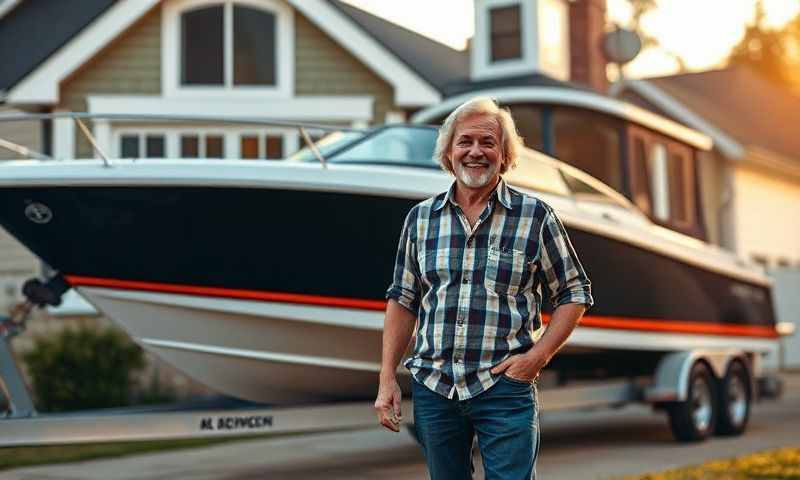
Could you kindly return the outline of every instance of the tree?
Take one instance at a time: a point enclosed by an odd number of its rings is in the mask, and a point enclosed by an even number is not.
[[[657,0],[627,0],[632,9],[631,21],[630,21],[632,29],[638,34],[642,41],[642,49],[653,48],[659,49],[666,54],[673,58],[678,63],[678,72],[687,71],[687,66],[685,60],[676,52],[669,50],[662,45],[657,38],[647,33],[642,27],[642,18],[648,13],[658,8]]]
[[[800,87],[800,13],[780,29],[768,28],[765,23],[766,16],[763,2],[759,0],[756,4],[755,20],[752,24],[748,25],[744,36],[740,42],[732,48],[727,60],[728,65],[747,65],[757,70],[771,80],[796,88]]]

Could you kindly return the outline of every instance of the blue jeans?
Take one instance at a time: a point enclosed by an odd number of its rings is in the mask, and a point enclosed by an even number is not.
[[[493,387],[475,397],[462,401],[450,399],[432,391],[416,381],[412,381],[414,420],[418,438],[422,446],[431,480],[463,480],[472,478],[472,451],[473,437],[476,433],[482,457],[486,480],[514,479],[535,479],[535,467],[539,449],[539,431],[536,386],[502,376]]]

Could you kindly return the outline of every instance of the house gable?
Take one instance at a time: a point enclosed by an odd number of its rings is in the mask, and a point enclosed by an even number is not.
[[[159,3],[159,0],[123,0],[109,9],[62,48],[8,91],[7,102],[15,104],[60,104],[58,84],[71,75]],[[347,17],[324,0],[289,0],[289,4],[384,80],[393,86],[394,94],[394,103],[400,106],[413,107],[428,105],[439,100],[439,94],[431,85]],[[246,0],[251,3],[259,0]],[[281,0],[268,0],[273,3]]]

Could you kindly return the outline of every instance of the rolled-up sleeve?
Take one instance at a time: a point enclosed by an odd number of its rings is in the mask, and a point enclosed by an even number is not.
[[[394,299],[401,305],[416,315],[418,311],[420,300],[419,284],[417,280],[416,251],[415,233],[416,217],[416,208],[410,211],[405,220],[398,246],[392,282],[386,293],[386,300]]]
[[[540,236],[540,244],[541,252],[540,263],[541,273],[550,293],[550,299],[554,309],[561,305],[570,303],[583,304],[588,308],[595,304],[591,292],[591,283],[580,262],[562,223],[553,210],[548,205]]]

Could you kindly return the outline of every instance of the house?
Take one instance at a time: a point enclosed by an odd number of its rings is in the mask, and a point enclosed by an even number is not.
[[[3,111],[119,113],[181,115],[202,114],[358,126],[405,120],[408,114],[441,100],[440,85],[450,80],[451,72],[463,72],[468,57],[462,53],[336,0],[217,0],[83,0],[79,3],[42,0],[6,0],[0,3],[0,53],[7,60],[0,72],[0,107]],[[102,150],[112,157],[207,157],[280,158],[297,150],[300,139],[295,129],[242,126],[139,122],[87,121]],[[60,159],[92,157],[96,154],[70,118],[44,122],[0,123],[0,137]],[[0,307],[4,310],[20,299],[20,284],[40,270],[37,260],[0,228]],[[0,160],[18,157],[3,149]]]
[[[714,71],[684,74],[641,80],[624,80],[614,85],[610,91],[618,97],[705,133],[714,140],[714,150],[702,153],[699,159],[699,175],[710,240],[760,265],[769,272],[774,282],[774,306],[778,320],[800,325],[797,307],[797,293],[800,289],[800,140],[795,127],[800,121],[800,97],[745,66],[738,66]],[[796,335],[782,340],[781,367],[800,368],[800,336]]]
[[[713,71],[684,74],[641,80],[625,80],[612,87],[612,92],[618,97],[705,133],[715,141],[713,150],[702,155],[699,164],[703,195],[710,240],[769,269],[784,268],[800,268],[800,140],[795,127],[800,121],[800,97],[770,81],[748,67],[740,66]]]

